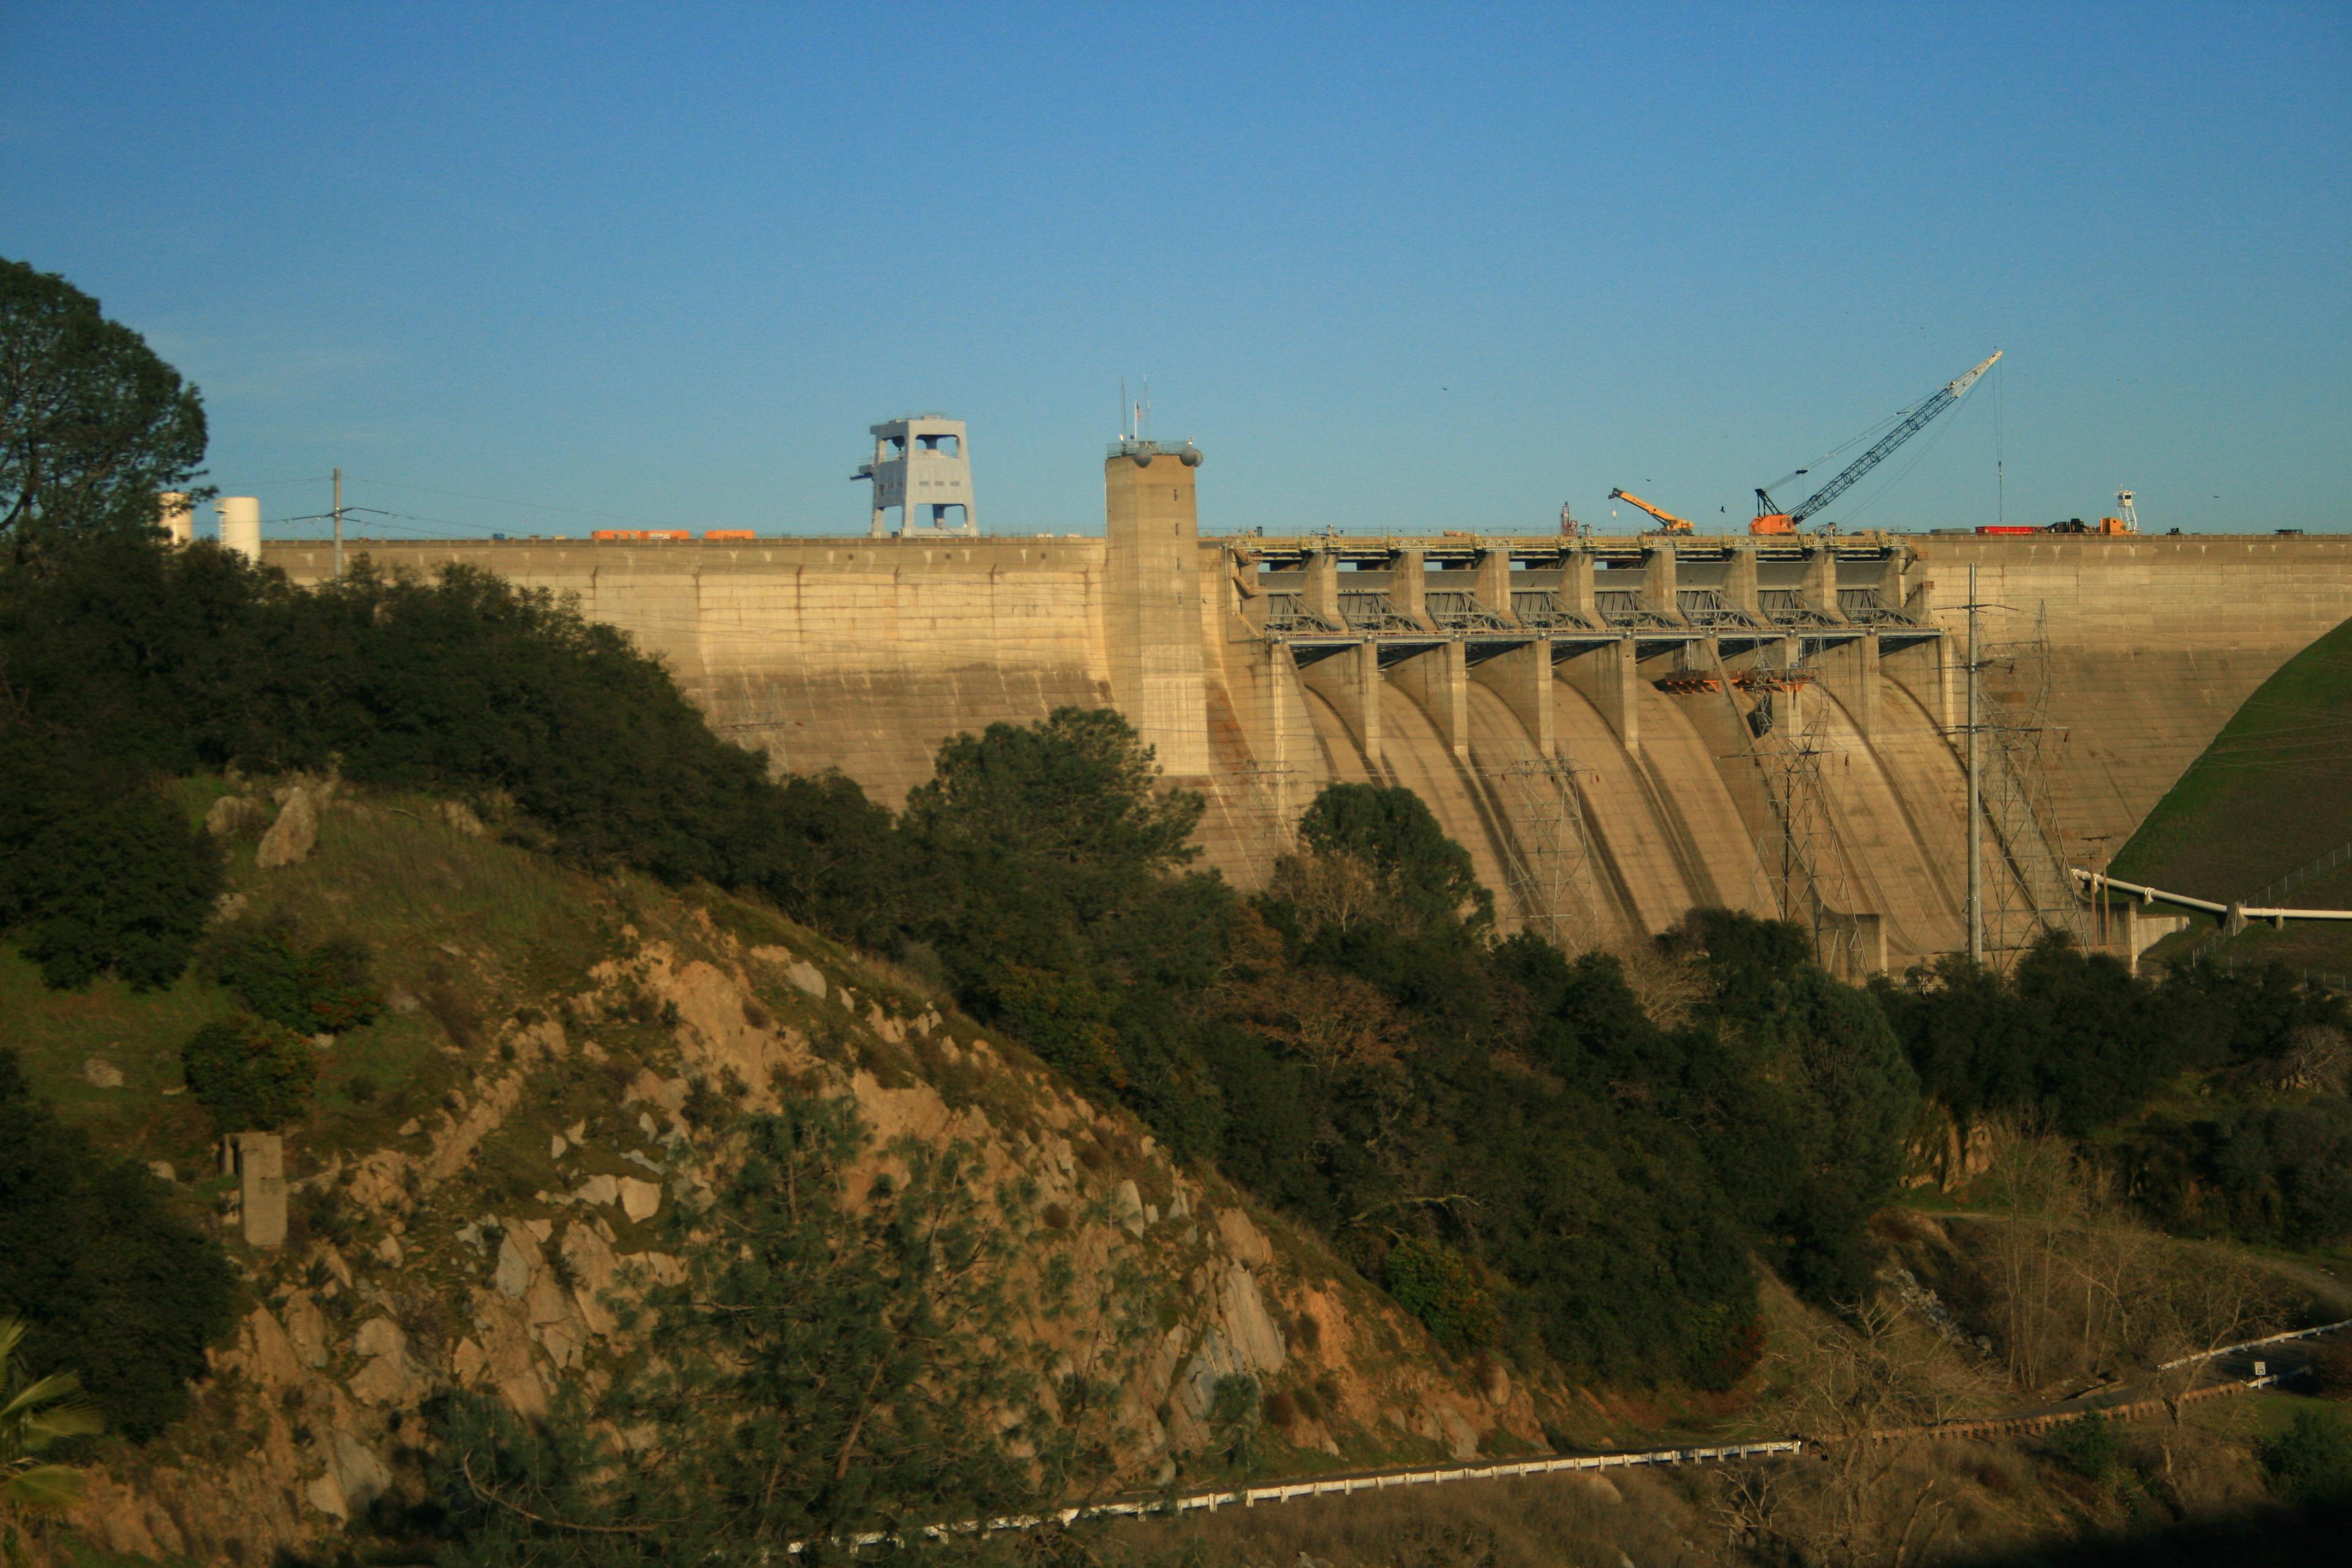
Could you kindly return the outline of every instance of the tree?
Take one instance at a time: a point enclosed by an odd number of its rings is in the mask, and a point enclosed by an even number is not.
[[[1087,1396],[1066,1382],[1056,1420],[1040,1404],[1050,1352],[1031,1338],[1031,1325],[1057,1316],[1073,1276],[1027,1235],[1020,1205],[982,1202],[968,1152],[902,1141],[883,1151],[878,1171],[865,1163],[870,1136],[848,1101],[788,1097],[778,1113],[747,1119],[734,1149],[741,1163],[717,1181],[712,1208],[687,1222],[706,1239],[687,1245],[688,1279],[652,1294],[645,1325],[654,1366],[593,1411],[572,1395],[535,1429],[489,1403],[456,1406],[438,1449],[462,1565],[535,1562],[595,1564],[751,1559],[852,1561],[856,1534],[984,1518],[1063,1495],[1078,1471],[1106,1458],[1101,1441],[1080,1458]],[[598,1433],[635,1432],[630,1462],[616,1465]],[[1034,1293],[1011,1289],[1027,1266],[1043,1282]]]
[[[206,447],[205,422],[198,392],[151,350],[138,332],[103,316],[99,301],[56,275],[41,273],[27,264],[0,258],[0,531],[20,561],[36,550],[42,536],[58,531],[152,528],[158,519],[157,492],[186,486],[198,470]]]
[[[371,1021],[382,1005],[365,944],[341,937],[313,945],[299,944],[287,928],[273,925],[256,929],[230,929],[208,942],[207,970],[212,978],[237,995],[253,1014],[301,1034],[341,1033]]]
[[[1185,873],[1199,851],[1186,842],[1204,806],[1198,794],[1161,789],[1153,752],[1116,711],[1061,708],[1037,725],[996,724],[942,744],[932,780],[910,794],[901,825],[909,883],[908,928],[939,952],[965,1004],[982,1016],[1008,1025],[1056,1066],[1101,1084],[1165,1086],[1197,1073],[1175,1024],[1180,1000],[1207,988],[1223,951],[1232,899],[1215,874]],[[1144,1101],[1138,1108],[1181,1147],[1178,1106]]]
[[[247,1014],[241,1014],[201,1026],[182,1049],[184,1074],[192,1095],[209,1110],[221,1132],[275,1130],[299,1118],[307,1110],[317,1070],[315,1055],[307,1040],[281,1023]]]
[[[22,725],[0,728],[0,932],[10,933],[52,988],[79,989],[110,969],[139,991],[169,985],[184,971],[212,906],[222,876],[216,849],[175,805],[132,768],[68,736],[46,735]]]
[[[1409,789],[1367,784],[1333,784],[1320,792],[1301,820],[1298,837],[1315,857],[1349,858],[1371,869],[1388,897],[1390,917],[1425,931],[1465,930],[1480,932],[1493,922],[1493,893],[1479,884],[1468,852],[1447,837],[1419,795]]]
[[[141,1441],[156,1434],[185,1410],[188,1382],[205,1370],[205,1352],[233,1323],[233,1275],[218,1247],[171,1210],[163,1186],[142,1165],[100,1153],[80,1130],[63,1126],[28,1089],[12,1052],[0,1050],[0,1313],[15,1314],[27,1325],[19,1353],[34,1373],[79,1369],[83,1386],[110,1428]]]
[[[99,1434],[104,1427],[103,1416],[80,1395],[79,1379],[71,1371],[35,1377],[24,1366],[17,1353],[27,1327],[14,1316],[0,1316],[0,1546],[11,1565],[23,1561],[18,1520],[64,1510],[79,1498],[81,1476],[74,1468],[41,1458],[59,1439]]]

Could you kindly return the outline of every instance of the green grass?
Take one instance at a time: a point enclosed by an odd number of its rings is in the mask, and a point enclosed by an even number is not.
[[[2117,876],[2223,902],[2242,900],[2270,881],[2352,840],[2352,621],[2322,636],[2284,664],[2248,699],[2114,858]],[[2294,897],[2317,901],[2323,889],[2317,882],[2296,889]]]
[[[234,1011],[236,1002],[218,987],[189,975],[167,991],[138,994],[110,976],[80,993],[52,993],[44,987],[37,969],[8,944],[0,944],[0,1045],[15,1050],[35,1090],[56,1105],[65,1119],[89,1128],[102,1146],[147,1160],[169,1160],[185,1169],[210,1158],[212,1126],[201,1108],[181,1092],[180,1046],[202,1025]],[[83,1066],[93,1058],[111,1065],[124,1075],[121,1088],[101,1089],[88,1081]]]
[[[379,1147],[406,1118],[427,1111],[480,1065],[499,1024],[530,1001],[579,989],[593,963],[619,951],[628,881],[602,881],[530,851],[450,828],[429,799],[371,796],[325,813],[314,855],[297,867],[257,872],[250,840],[227,846],[228,895],[246,919],[285,921],[303,942],[350,936],[366,944],[389,1005],[371,1023],[347,1032],[320,1052],[317,1100],[299,1134],[314,1155]],[[15,948],[0,943],[0,1045],[16,1049],[35,1089],[109,1148],[198,1171],[211,1162],[214,1131],[205,1112],[181,1090],[180,1047],[200,1026],[236,1010],[236,999],[194,970],[167,990],[140,994],[108,977],[81,992],[51,992]],[[223,792],[218,780],[191,779],[179,787],[194,818]],[[93,1058],[121,1070],[120,1088],[98,1088],[84,1073]]]

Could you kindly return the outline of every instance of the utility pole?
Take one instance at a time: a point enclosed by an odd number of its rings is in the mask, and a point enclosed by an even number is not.
[[[343,578],[343,513],[341,468],[337,467],[332,469],[333,497],[332,515],[333,522],[333,578],[339,584]]]
[[[1968,848],[1967,910],[1970,959],[1979,965],[1984,960],[1981,861],[1981,772],[1979,695],[1979,616],[1977,563],[1971,563],[1969,572],[1967,694]]]

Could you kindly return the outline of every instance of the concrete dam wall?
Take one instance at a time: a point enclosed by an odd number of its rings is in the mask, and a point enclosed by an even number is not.
[[[796,772],[837,767],[892,806],[925,778],[940,741],[998,721],[1033,721],[1060,705],[1118,706],[1156,748],[1165,772],[1209,798],[1201,838],[1209,860],[1242,886],[1262,885],[1318,790],[1335,780],[1410,786],[1473,856],[1507,927],[1537,926],[1571,945],[1612,944],[1665,927],[1698,903],[1803,919],[1848,971],[1901,964],[1965,945],[1964,678],[1967,566],[1977,566],[1980,617],[1989,774],[2004,780],[1983,859],[1996,945],[2021,943],[2034,918],[2068,919],[2061,858],[2081,858],[2083,835],[2126,836],[2245,697],[2286,658],[2352,612],[2352,539],[1569,538],[1548,536],[1199,538],[1193,455],[1130,442],[1106,463],[1107,538],[773,540],[752,542],[365,542],[352,549],[394,571],[467,563],[565,595],[663,659],[719,731]],[[270,543],[264,558],[302,582],[331,573],[324,545]]]

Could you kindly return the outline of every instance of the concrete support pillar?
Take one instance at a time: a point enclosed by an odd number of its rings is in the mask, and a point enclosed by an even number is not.
[[[1304,563],[1305,582],[1305,608],[1331,625],[1342,625],[1339,601],[1339,563],[1337,555],[1331,552],[1315,551],[1307,553]]]
[[[1906,605],[1906,569],[1907,563],[1907,553],[1899,548],[1891,551],[1880,568],[1875,592],[1878,602],[1885,607],[1899,610]]]
[[[288,1203],[281,1138],[277,1133],[244,1132],[227,1135],[223,1143],[224,1173],[234,1174],[239,1181],[242,1231],[248,1245],[259,1247],[283,1247],[288,1230]]]
[[[1833,548],[1824,542],[1809,547],[1806,558],[1803,596],[1808,606],[1832,619],[1843,619],[1838,605],[1836,560]]]
[[[1735,548],[1728,561],[1722,591],[1726,602],[1733,607],[1760,618],[1760,600],[1756,558],[1753,551]]]
[[[1559,754],[1553,682],[1553,644],[1548,637],[1485,660],[1469,668],[1469,677],[1500,696],[1536,742],[1538,756],[1549,758]]]
[[[1330,703],[1356,738],[1370,766],[1377,772],[1382,767],[1380,704],[1381,683],[1377,645],[1367,641],[1307,667],[1302,677],[1305,684]]]
[[[1204,778],[1210,767],[1199,571],[1194,467],[1173,452],[1110,458],[1105,465],[1108,599],[1105,614],[1113,699],[1141,738],[1154,748],[1162,773],[1171,777]]]
[[[1927,563],[1916,555],[1907,552],[1900,575],[1902,597],[1897,605],[1924,624],[1933,624],[1933,599],[1934,584],[1927,575]]]
[[[1399,550],[1391,557],[1389,599],[1394,610],[1415,626],[1427,627],[1431,626],[1425,612],[1425,565],[1423,553],[1418,550]]]
[[[1446,747],[1455,758],[1466,761],[1469,756],[1469,728],[1465,649],[1461,642],[1448,642],[1402,661],[1389,670],[1391,678],[1427,714]]]
[[[1475,579],[1475,594],[1477,604],[1487,612],[1508,618],[1512,616],[1511,588],[1512,570],[1509,552],[1505,549],[1483,551],[1477,558]]]
[[[1559,582],[1555,596],[1561,607],[1583,617],[1589,623],[1598,625],[1594,560],[1591,555],[1582,551],[1572,551],[1563,555]]]
[[[1259,686],[1260,734],[1249,740],[1256,761],[1267,770],[1277,821],[1286,827],[1293,824],[1298,780],[1311,777],[1306,764],[1317,754],[1318,743],[1306,705],[1303,678],[1289,645],[1276,642],[1269,647],[1267,658],[1251,662]]]
[[[1671,617],[1679,617],[1677,557],[1671,544],[1660,541],[1650,550],[1643,562],[1642,593],[1652,609]]]
[[[1633,638],[1623,638],[1594,647],[1566,660],[1558,668],[1570,683],[1594,703],[1629,752],[1639,752],[1639,679],[1636,666],[1636,648]]]
[[[1949,731],[1959,722],[1957,707],[1958,694],[1954,667],[1958,655],[1947,645],[1951,639],[1937,637],[1882,654],[1882,669],[1920,701],[1941,727]]]
[[[1877,634],[1872,633],[1825,650],[1815,665],[1826,688],[1839,700],[1862,735],[1868,739],[1875,734],[1881,665]]]

